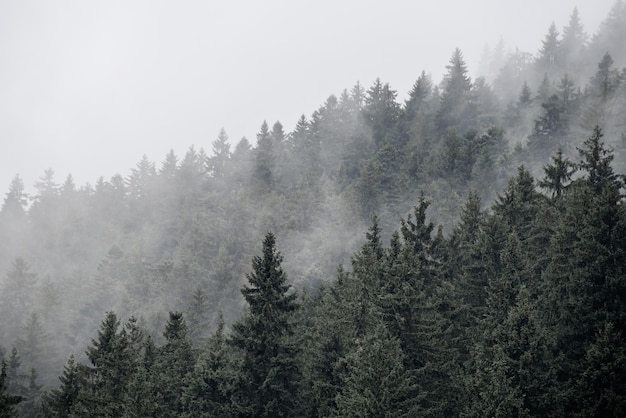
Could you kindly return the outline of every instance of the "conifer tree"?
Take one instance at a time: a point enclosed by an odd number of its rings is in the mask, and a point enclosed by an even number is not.
[[[3,358],[1,362],[0,381],[0,417],[5,418],[11,418],[15,417],[17,413],[16,406],[20,404],[23,400],[22,396],[12,394],[8,392],[7,382],[8,374],[7,372],[8,364]]]
[[[78,397],[81,383],[79,366],[76,362],[73,354],[71,354],[67,361],[62,374],[59,378],[61,384],[59,388],[52,390],[43,397],[45,408],[49,412],[51,416],[62,418],[70,417],[72,412],[73,407]]]
[[[208,303],[206,294],[202,287],[198,286],[193,294],[192,299],[187,309],[186,316],[186,322],[188,325],[188,338],[193,348],[200,348],[205,340],[208,333],[206,329],[208,326]]]
[[[570,19],[567,26],[563,30],[563,34],[561,42],[561,49],[565,68],[571,69],[582,70],[581,66],[584,62],[584,54],[586,50],[588,37],[584,30],[584,28],[579,15],[578,9],[575,7],[570,15]]]
[[[412,373],[405,369],[403,353],[398,340],[387,333],[382,322],[356,343],[355,348],[345,356],[341,363],[345,370],[342,377],[341,390],[336,397],[336,408],[332,415],[336,417],[384,417],[417,416],[425,412],[419,409],[419,397]]]
[[[231,157],[229,138],[224,128],[221,128],[218,135],[217,139],[213,141],[212,145],[213,151],[213,155],[208,159],[209,169],[209,173],[216,178],[224,178],[227,174],[228,164]]]
[[[125,332],[119,330],[120,323],[115,312],[107,312],[95,339],[92,339],[91,346],[87,348],[86,354],[91,365],[81,365],[80,370],[82,379],[78,396],[73,409],[73,413],[86,417],[97,416],[122,416],[124,409],[124,397],[132,370],[128,347],[128,342]]]
[[[623,363],[598,354],[601,346],[613,346],[623,337],[625,329],[626,293],[624,282],[626,259],[626,215],[621,204],[623,198],[619,191],[623,184],[619,176],[614,173],[611,164],[614,155],[601,142],[602,132],[597,128],[579,150],[581,161],[579,165],[583,176],[572,183],[567,194],[563,213],[555,228],[555,233],[549,248],[551,259],[543,276],[546,286],[543,303],[547,321],[557,338],[558,347],[564,355],[557,365],[560,371],[559,387],[564,396],[565,414],[602,415],[609,409],[623,411],[624,399],[617,391],[623,386]],[[606,391],[601,395],[604,400],[593,405],[586,401],[595,391],[590,385],[599,384],[592,375],[604,368],[610,378],[600,385]],[[614,400],[606,401],[607,396]]]
[[[231,397],[233,393],[235,372],[225,334],[223,318],[220,316],[217,330],[210,338],[200,355],[194,369],[185,380],[185,385],[183,396],[185,415],[190,418],[201,417],[231,417],[234,413],[231,406]]]
[[[280,417],[292,415],[297,401],[294,395],[299,372],[296,362],[296,348],[293,344],[292,336],[293,330],[292,318],[297,305],[295,301],[296,295],[289,292],[286,275],[281,267],[282,255],[276,250],[276,237],[270,232],[265,235],[263,242],[262,255],[253,257],[252,262],[252,271],[247,277],[249,284],[242,289],[242,293],[249,307],[248,315],[233,325],[233,333],[230,343],[241,351],[243,358],[240,371],[239,392],[236,402],[242,416],[259,417]]]
[[[458,132],[463,132],[475,123],[476,110],[470,99],[472,86],[471,79],[468,75],[467,67],[460,48],[456,48],[452,55],[449,63],[446,67],[448,71],[442,83],[443,90],[441,96],[440,106],[436,116],[438,132],[442,136],[449,128],[457,128]]]
[[[14,222],[22,220],[25,216],[25,210],[27,203],[27,195],[24,190],[24,183],[18,174],[13,179],[5,196],[2,208],[0,214],[7,220]]]
[[[272,190],[275,181],[276,149],[275,143],[272,138],[267,122],[264,121],[257,136],[257,145],[255,151],[254,177],[258,184],[257,186],[259,191],[266,192]]]
[[[539,186],[549,191],[553,199],[560,199],[567,189],[570,183],[572,176],[576,170],[575,166],[568,158],[563,155],[563,151],[559,148],[556,153],[556,154],[551,157],[551,163],[547,164],[544,168],[545,177],[538,182]]]
[[[560,35],[555,23],[552,22],[542,42],[542,46],[536,59],[535,64],[538,74],[546,74],[551,78],[557,76],[562,64],[562,55]]]
[[[184,412],[183,395],[184,381],[194,368],[195,360],[191,345],[187,336],[187,326],[181,312],[171,312],[163,334],[167,342],[158,351],[154,366],[155,382],[155,388],[159,394],[158,403],[155,407],[157,416],[179,416]]]

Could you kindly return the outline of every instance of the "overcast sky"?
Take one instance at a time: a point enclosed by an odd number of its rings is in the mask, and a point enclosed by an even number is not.
[[[78,186],[117,173],[127,176],[144,153],[159,166],[168,150],[173,148],[181,159],[192,144],[211,153],[211,144],[223,126],[234,144],[245,135],[252,143],[263,119],[271,125],[278,119],[289,132],[301,114],[309,116],[332,94],[338,95],[359,81],[367,88],[378,76],[396,90],[402,102],[422,70],[430,71],[435,82],[439,82],[454,48],[461,48],[473,76],[486,43],[494,46],[502,36],[506,46],[536,53],[552,20],[560,30],[566,25],[573,8],[577,6],[587,33],[594,34],[615,0],[497,0],[367,1],[363,0],[267,1],[174,1],[0,0],[0,196],[4,195],[15,173],[21,176],[29,190],[46,168],[53,168],[58,184],[71,172]]]

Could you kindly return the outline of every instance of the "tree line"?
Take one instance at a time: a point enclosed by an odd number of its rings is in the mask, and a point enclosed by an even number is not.
[[[32,416],[227,416],[231,417],[324,416],[622,416],[626,410],[626,218],[623,202],[624,177],[612,171],[613,154],[605,147],[598,127],[579,149],[580,160],[575,164],[560,153],[554,154],[538,182],[522,165],[488,211],[481,208],[480,198],[473,192],[463,206],[460,221],[448,238],[426,216],[429,202],[423,197],[384,245],[376,217],[367,233],[364,245],[352,256],[350,270],[340,268],[335,278],[311,295],[295,292],[284,270],[275,234],[267,232],[241,292],[248,308],[227,330],[221,318],[215,332],[196,348],[188,337],[194,332],[181,312],[171,312],[163,330],[164,343],[158,346],[142,323],[131,316],[123,326],[115,312],[108,312],[86,351],[86,361],[78,361],[72,353],[66,363],[57,388],[37,396],[36,371],[21,376],[20,357],[16,350],[2,364],[2,409]]]
[[[378,79],[366,90],[360,83],[332,97],[288,134],[280,123],[261,125],[254,146],[244,137],[234,147],[223,129],[212,144],[212,154],[192,146],[181,159],[172,150],[158,166],[144,156],[130,173],[78,187],[69,175],[61,185],[47,169],[29,197],[19,176],[12,181],[0,212],[0,299],[3,408],[18,408],[23,415],[62,414],[59,399],[75,388],[68,414],[150,415],[220,413],[232,416],[286,415],[306,416],[393,415],[510,415],[615,414],[622,412],[620,371],[623,364],[623,204],[621,195],[625,157],[626,76],[622,33],[626,10],[618,1],[596,35],[589,41],[575,10],[562,34],[551,26],[537,56],[523,58],[517,51],[502,58],[495,77],[471,79],[460,49],[453,52],[443,80],[438,85],[423,71],[404,103],[399,103],[395,89]],[[273,254],[274,267],[263,270],[266,252]],[[276,254],[277,236],[284,255]],[[262,257],[255,256],[262,241]],[[177,363],[171,372],[164,365]]]

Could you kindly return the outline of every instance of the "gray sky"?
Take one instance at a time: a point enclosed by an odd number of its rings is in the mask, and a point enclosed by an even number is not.
[[[397,90],[402,101],[423,69],[431,73],[435,82],[439,82],[454,48],[461,48],[473,76],[485,44],[495,45],[502,36],[506,47],[536,53],[552,20],[560,30],[567,24],[571,11],[577,6],[587,32],[593,35],[615,0],[506,0],[358,1],[319,0],[213,1],[174,1],[0,0],[0,191],[2,198],[15,174],[20,174],[29,190],[46,168],[53,168],[58,184],[71,172],[77,184],[94,183],[100,175],[108,179],[116,172],[126,176],[144,154],[159,165],[172,147],[181,159],[192,144],[211,153],[211,143],[223,126],[234,144],[245,135],[252,143],[263,119],[271,125],[278,119],[289,132],[301,114],[308,116],[331,94],[336,94],[360,81],[367,89],[378,76]]]

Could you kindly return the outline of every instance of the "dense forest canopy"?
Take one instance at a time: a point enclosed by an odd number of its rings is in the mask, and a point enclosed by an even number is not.
[[[485,77],[471,78],[461,50],[452,51],[446,74],[439,83],[422,71],[403,104],[390,84],[378,79],[369,87],[358,84],[330,97],[309,117],[302,116],[291,133],[278,122],[261,124],[254,145],[246,138],[233,143],[223,128],[207,150],[192,147],[181,157],[170,151],[158,164],[144,157],[128,173],[79,187],[71,177],[59,181],[51,168],[45,171],[29,195],[19,175],[11,182],[0,211],[0,359],[0,416],[373,416],[623,416],[626,412],[626,221],[624,201],[626,143],[626,6],[617,2],[595,35],[586,34],[575,9],[566,28],[549,27],[538,52],[495,52],[485,59]]]

